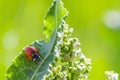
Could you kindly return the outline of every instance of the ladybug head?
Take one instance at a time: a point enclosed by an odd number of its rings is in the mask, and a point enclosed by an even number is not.
[[[36,62],[40,61],[40,57],[39,54],[34,54],[32,58],[32,60]]]

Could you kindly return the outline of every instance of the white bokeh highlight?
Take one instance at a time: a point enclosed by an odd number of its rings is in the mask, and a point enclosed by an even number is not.
[[[105,25],[110,28],[112,29],[116,29],[120,28],[120,12],[115,10],[110,10],[106,12],[105,13],[103,19]]]
[[[8,31],[8,33],[7,31],[3,37],[2,43],[4,48],[8,50],[12,50],[12,49],[16,48],[16,47],[18,43],[18,37],[14,32]]]

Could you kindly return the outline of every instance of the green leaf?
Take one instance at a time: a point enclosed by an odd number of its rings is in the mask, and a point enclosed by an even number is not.
[[[44,21],[44,31],[45,35],[49,38],[49,41],[48,42],[42,41],[36,41],[32,44],[30,45],[37,47],[40,52],[40,53],[44,59],[42,59],[38,62],[37,63],[33,61],[28,60],[25,56],[24,54],[24,50],[22,50],[18,56],[13,60],[12,64],[8,67],[7,71],[6,76],[8,80],[40,80],[44,77],[43,76],[49,73],[48,71],[49,65],[54,59],[54,47],[56,44],[57,39],[56,36],[57,30],[59,25],[60,26],[62,23],[63,18],[67,15],[67,12],[65,8],[64,8],[62,3],[61,0],[55,0],[52,5],[47,14]]]
[[[54,45],[55,41],[54,41],[56,37],[55,38],[55,34],[54,34],[49,42],[47,43],[43,41],[35,41],[32,45],[39,49],[40,52],[44,59],[37,63],[36,62],[30,61],[25,57],[23,53],[24,51],[19,55],[14,60],[11,66],[8,68],[7,73],[7,78],[10,80],[25,80],[23,79],[27,80],[31,80],[35,79],[33,80],[38,80],[42,78],[42,76],[48,73],[47,69],[49,64],[53,59],[54,53],[53,48],[54,50]]]
[[[64,8],[63,3],[62,4],[61,0],[55,0],[52,5],[48,12],[47,13],[47,14],[44,21],[44,29],[43,27],[44,33],[49,40],[50,36],[54,30],[54,29],[58,28],[58,27],[61,23],[63,19],[64,18],[68,15],[68,11]]]

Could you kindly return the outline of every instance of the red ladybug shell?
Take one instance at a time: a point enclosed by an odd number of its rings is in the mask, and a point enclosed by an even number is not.
[[[33,46],[29,46],[25,48],[24,53],[26,57],[30,60],[34,59],[33,58],[34,53],[35,54],[39,54],[38,50]]]

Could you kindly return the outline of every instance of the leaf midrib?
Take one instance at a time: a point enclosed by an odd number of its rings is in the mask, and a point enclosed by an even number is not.
[[[46,60],[50,54],[54,45],[55,40],[56,40],[54,36],[54,40],[52,44],[52,47],[50,48],[48,53],[44,59],[45,60],[42,60],[40,64],[38,66],[31,78],[31,80],[34,80],[34,78],[36,74],[40,68],[41,66]]]
[[[52,46],[49,50],[48,54],[47,55],[44,59],[43,61],[42,59],[42,61],[37,68],[33,74],[31,78],[31,80],[34,80],[36,74],[41,66],[46,60],[50,54],[54,45],[54,43],[56,39],[56,35],[57,29],[56,31],[57,27],[57,12],[58,14],[57,10],[59,5],[60,0],[56,0],[55,11],[55,34],[54,32],[55,36],[53,40]]]

